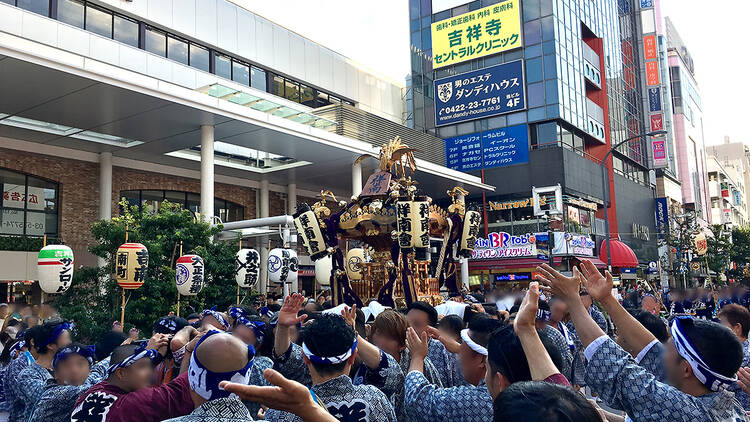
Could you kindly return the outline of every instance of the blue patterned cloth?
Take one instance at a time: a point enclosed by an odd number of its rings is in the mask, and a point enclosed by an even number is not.
[[[0,412],[8,412],[8,405],[6,397],[2,380],[5,378],[5,373],[7,369],[7,365],[0,368]]]
[[[600,311],[596,305],[592,305],[589,310],[589,313],[598,326],[601,328],[604,333],[608,333],[608,325],[605,317],[601,311]]]
[[[166,420],[165,422],[253,422],[254,420],[252,416],[248,410],[238,398],[234,397],[227,397],[213,400],[206,402],[187,415]]]
[[[590,358],[588,363],[586,376],[588,384],[604,402],[618,408],[624,409],[632,420],[637,422],[658,421],[692,422],[703,421],[717,422],[722,421],[740,422],[747,421],[744,411],[734,397],[733,393],[723,390],[697,397],[684,393],[673,387],[657,380],[655,376],[643,367],[638,365],[633,358],[612,340],[603,336],[589,346],[586,353]]]
[[[428,346],[428,357],[439,374],[442,386],[446,388],[457,386],[468,385],[463,376],[457,354],[450,353],[440,341],[430,338]]]
[[[312,390],[319,400],[336,419],[342,422],[396,422],[397,420],[392,406],[385,394],[376,387],[369,385],[354,385],[346,374],[317,385],[313,386]],[[265,420],[272,422],[302,422],[302,418],[290,413],[271,409],[266,413]]]
[[[565,338],[563,334],[555,328],[548,325],[545,325],[544,329],[538,330],[540,337],[546,338],[555,348],[559,352],[562,361],[559,370],[568,380],[574,379],[573,376],[573,356]]]
[[[4,376],[2,380],[3,384],[3,388],[6,395],[6,402],[8,407],[9,417],[8,422],[25,422],[22,417],[25,403],[21,397],[20,388],[20,384],[17,382],[19,373],[29,366],[34,360],[30,353],[26,352],[11,362],[6,368]]]
[[[399,391],[392,397],[392,401],[398,422],[413,422],[407,414],[405,406],[405,393],[404,384],[402,381]],[[423,375],[427,378],[428,382],[438,388],[443,388],[442,383],[438,372],[432,363],[429,358],[425,358],[423,365]],[[410,352],[407,347],[401,353],[399,363],[403,374],[407,374],[409,371],[411,357],[410,356]]]
[[[418,422],[434,422],[438,421],[451,422],[485,422],[493,420],[492,400],[483,379],[478,386],[466,385],[447,388],[439,388],[429,383],[426,377],[420,371],[411,371],[406,375],[405,390],[405,404],[406,412],[411,421]]]
[[[70,421],[71,414],[79,397],[91,387],[104,379],[107,375],[107,370],[109,366],[109,358],[106,358],[92,367],[90,374],[86,381],[80,386],[62,385],[58,385],[54,379],[48,379],[41,395],[32,409],[30,416],[29,422],[66,422]]]
[[[569,380],[572,385],[577,385],[581,387],[586,386],[585,378],[586,364],[586,360],[583,351],[584,349],[579,336],[572,321],[569,321],[566,325],[574,343],[574,349],[572,352],[573,361],[572,362],[572,378]]]
[[[363,362],[358,369],[353,380],[354,385],[370,385],[374,386],[380,390],[390,399],[399,391],[403,390],[404,380],[404,374],[399,365],[393,357],[381,350],[380,353],[380,362],[377,368],[368,368]]]
[[[250,373],[249,385],[266,386],[270,385],[263,375],[265,369],[273,367],[273,362],[270,358],[263,356],[259,356],[254,359],[253,366]],[[252,418],[257,416],[261,406],[260,404],[252,401],[242,400]]]
[[[740,404],[746,411],[750,411],[750,396],[741,389],[737,383],[735,383],[727,389],[734,392],[735,396]],[[745,340],[742,344],[744,353],[741,367],[746,367],[750,366],[750,340]]]
[[[20,421],[28,421],[34,406],[42,395],[45,389],[47,381],[53,378],[51,372],[47,369],[35,362],[21,371],[18,376],[17,381],[19,385],[20,398],[24,403],[24,408],[20,416]]]

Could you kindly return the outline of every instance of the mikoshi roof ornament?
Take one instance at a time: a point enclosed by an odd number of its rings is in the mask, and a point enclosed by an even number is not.
[[[301,204],[294,216],[298,237],[316,264],[316,280],[329,278],[334,305],[344,303],[362,308],[362,301],[375,299],[384,306],[406,305],[416,300],[426,300],[435,304],[443,301],[439,293],[441,285],[445,285],[451,295],[459,294],[456,279],[456,258],[471,253],[474,247],[472,239],[478,235],[479,213],[466,210],[464,199],[467,192],[458,186],[448,193],[453,199],[447,211],[433,204],[431,198],[417,188],[418,182],[412,178],[417,169],[413,149],[402,143],[398,135],[383,145],[378,156],[365,155],[358,158],[356,164],[371,156],[379,160],[379,168],[368,179],[361,193],[348,202],[338,201],[330,191],[321,191],[321,200],[312,205]],[[364,261],[364,251],[359,271],[351,271],[349,259],[360,254],[355,249],[366,248],[369,259]],[[440,244],[437,268],[430,270],[430,244],[433,239]],[[330,267],[318,261],[331,258]],[[357,246],[347,251],[349,243]]]

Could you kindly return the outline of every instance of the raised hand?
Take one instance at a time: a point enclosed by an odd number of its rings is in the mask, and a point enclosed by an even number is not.
[[[516,333],[525,329],[535,329],[536,316],[538,311],[538,303],[540,295],[540,287],[538,282],[531,282],[517,314],[513,324]]]
[[[746,367],[742,367],[737,371],[738,384],[745,393],[750,394],[750,368]]]
[[[580,297],[579,293],[580,287],[580,280],[575,274],[577,270],[574,268],[574,277],[568,277],[557,271],[547,264],[543,264],[536,269],[541,274],[537,274],[536,279],[542,283],[550,287],[552,293],[561,298],[566,302],[580,301]]]
[[[583,260],[580,267],[582,275],[582,281],[592,298],[600,302],[602,302],[612,295],[613,281],[611,274],[606,270],[606,277],[602,275],[590,260]]]
[[[351,308],[347,306],[342,309],[341,314],[347,323],[356,331],[356,320],[357,312],[356,314],[357,306],[355,303]]]
[[[412,327],[408,327],[406,335],[406,343],[411,355],[412,359],[424,360],[427,357],[429,348],[429,337],[427,332],[422,332],[420,337]]]
[[[278,314],[278,325],[288,327],[294,326],[303,321],[307,318],[307,315],[297,316],[298,312],[302,307],[304,305],[305,299],[301,294],[295,293],[286,298],[281,309]]]

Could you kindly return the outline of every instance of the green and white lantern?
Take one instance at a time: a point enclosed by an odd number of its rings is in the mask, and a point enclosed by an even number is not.
[[[37,277],[39,281],[41,289],[46,293],[61,293],[66,291],[71,285],[74,269],[74,259],[73,252],[70,247],[63,245],[48,245],[41,249],[38,255],[37,270]]]

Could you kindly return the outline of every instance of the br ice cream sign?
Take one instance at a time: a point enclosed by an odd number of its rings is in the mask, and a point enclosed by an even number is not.
[[[535,235],[529,233],[522,235],[515,236],[505,232],[493,232],[486,238],[481,238],[477,239],[475,248],[472,254],[472,259],[490,259],[520,257],[536,257],[537,255]]]

